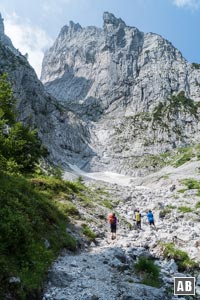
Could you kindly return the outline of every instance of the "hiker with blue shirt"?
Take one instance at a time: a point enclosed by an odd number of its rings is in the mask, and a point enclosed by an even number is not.
[[[147,214],[148,221],[150,226],[153,225],[156,230],[155,222],[154,224],[154,218],[153,214],[151,210],[149,210]]]

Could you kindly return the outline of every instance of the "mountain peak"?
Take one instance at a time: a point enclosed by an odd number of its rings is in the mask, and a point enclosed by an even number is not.
[[[120,24],[124,26],[126,26],[125,22],[120,18],[116,18],[114,14],[108,12],[104,12],[103,16],[104,26],[108,25],[106,24],[111,24],[117,27]]]
[[[21,53],[16,49],[15,49],[10,38],[5,34],[4,27],[4,18],[3,20],[2,16],[0,12],[0,42],[2,43],[12,51],[15,55],[19,55]]]
[[[70,21],[69,24],[69,28],[71,28],[71,30],[75,31],[79,31],[77,30],[82,29],[81,25],[79,23],[75,23],[72,21]]]
[[[3,20],[4,20],[2,17],[1,12],[0,15],[0,35],[3,35],[4,33],[4,24]]]

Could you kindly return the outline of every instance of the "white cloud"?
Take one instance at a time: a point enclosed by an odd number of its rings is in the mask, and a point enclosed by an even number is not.
[[[186,7],[190,8],[194,10],[196,10],[200,8],[200,0],[174,0],[174,4],[178,7]]]
[[[14,13],[11,15],[6,15],[4,19],[5,29],[5,33],[10,37],[12,41],[14,46],[24,55],[24,54],[28,53],[28,58],[29,62],[36,72],[39,78],[40,75],[42,61],[45,49],[52,45],[53,41],[47,34],[45,31],[38,27],[33,25],[27,20],[22,20]]]

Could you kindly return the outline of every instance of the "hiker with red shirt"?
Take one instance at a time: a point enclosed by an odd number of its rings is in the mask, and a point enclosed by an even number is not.
[[[111,238],[112,240],[116,238],[117,220],[118,221],[115,215],[115,213],[110,213],[112,214],[109,214],[108,220],[110,224],[111,234]]]

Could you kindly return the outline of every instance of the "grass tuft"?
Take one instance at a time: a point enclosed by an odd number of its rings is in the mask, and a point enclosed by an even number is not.
[[[198,267],[198,264],[191,260],[186,252],[179,249],[176,249],[173,243],[162,243],[163,254],[165,258],[171,259],[172,258],[175,260],[178,266],[179,271],[190,271]]]
[[[88,237],[91,241],[94,241],[96,237],[96,234],[89,228],[87,224],[82,224],[82,231],[84,235]]]
[[[134,264],[134,268],[136,272],[141,278],[141,283],[155,287],[159,287],[161,286],[161,282],[159,277],[160,275],[160,268],[156,265],[155,265],[153,260],[142,256],[142,258],[141,256],[136,264]]]
[[[188,213],[193,211],[192,208],[185,206],[182,206],[178,207],[179,212],[184,213]]]

